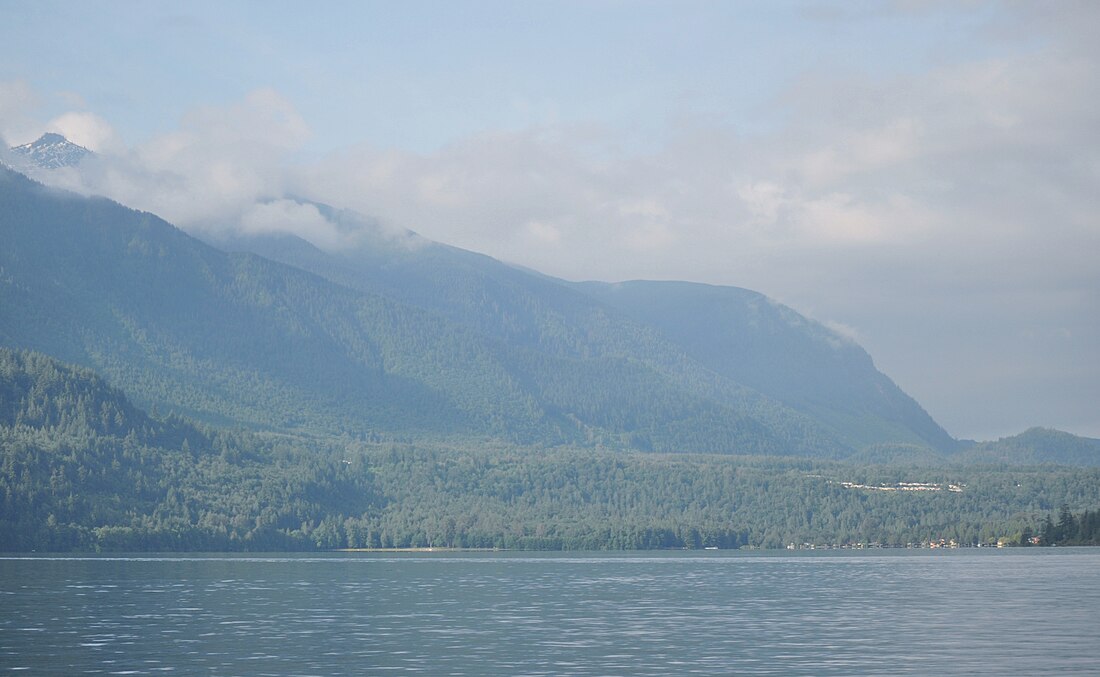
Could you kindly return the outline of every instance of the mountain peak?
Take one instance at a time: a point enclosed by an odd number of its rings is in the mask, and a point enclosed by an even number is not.
[[[47,132],[33,142],[13,147],[12,151],[27,158],[35,165],[44,169],[53,169],[74,166],[93,153],[86,148],[70,141],[59,133]]]

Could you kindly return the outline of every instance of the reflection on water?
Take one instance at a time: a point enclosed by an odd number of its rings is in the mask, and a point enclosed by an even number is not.
[[[1096,631],[1100,611],[1100,548],[1050,551],[751,554],[738,553],[613,555],[425,554],[241,557],[0,558],[0,670],[39,674],[133,674],[306,675],[423,673],[428,675],[913,674],[982,674],[1093,673],[1100,662]]]

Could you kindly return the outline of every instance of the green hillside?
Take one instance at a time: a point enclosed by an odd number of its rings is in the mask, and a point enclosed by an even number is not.
[[[365,476],[350,477],[330,444],[201,428],[177,416],[151,417],[95,374],[42,355],[0,348],[0,551],[96,549],[137,550],[279,549],[314,547],[301,532],[303,524],[315,525],[328,513],[366,511],[374,498]]]
[[[974,445],[961,455],[960,460],[967,462],[996,462],[1017,465],[1031,465],[1045,463],[1074,466],[1093,467],[1100,465],[1100,439],[1080,437],[1065,432],[1047,428],[1033,427],[1020,434]]]
[[[822,423],[855,448],[884,443],[913,443],[949,453],[957,443],[910,397],[874,367],[871,357],[853,341],[756,292],[743,289],[682,282],[633,281],[613,284],[584,282],[576,287],[644,324],[656,328],[693,359],[720,374],[774,398]]]
[[[142,403],[217,423],[240,424],[259,429],[419,440],[497,438],[523,444],[582,444],[686,452],[842,455],[850,449],[811,418],[699,365],[654,331],[555,284],[545,296],[524,288],[532,313],[522,315],[523,304],[496,306],[488,321],[457,321],[455,315],[379,292],[341,285],[313,274],[248,253],[229,254],[199,242],[152,215],[133,211],[112,202],[52,191],[6,169],[0,173],[0,232],[7,246],[0,253],[0,344],[39,351],[97,370]],[[500,325],[513,317],[527,341],[491,330],[485,323]],[[479,296],[464,294],[472,308]]]
[[[834,440],[840,456],[871,445],[914,445],[950,453],[957,443],[917,404],[876,368],[860,346],[758,293],[735,288],[675,282],[569,283],[506,265],[491,258],[425,240],[412,232],[389,232],[359,215],[311,203],[347,231],[361,234],[356,246],[330,254],[290,235],[244,236],[223,244],[231,248],[252,252],[307,270],[350,287],[378,293],[439,314],[482,335],[503,341],[522,361],[534,355],[572,360],[589,356],[627,355],[660,365],[664,372],[692,390],[702,384],[721,384],[720,400],[736,402],[737,410],[765,419],[787,410],[779,428],[805,427],[811,420],[815,436]],[[633,445],[644,446],[659,430],[638,429],[635,422]]]

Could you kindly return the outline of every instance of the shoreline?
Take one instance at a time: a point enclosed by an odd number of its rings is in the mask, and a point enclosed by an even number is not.
[[[341,548],[328,551],[331,552],[346,552],[359,553],[372,552],[376,553],[383,552],[414,552],[418,553],[429,552],[504,552],[506,549],[498,548],[475,548],[444,546],[440,547],[418,546],[418,547],[363,548]]]

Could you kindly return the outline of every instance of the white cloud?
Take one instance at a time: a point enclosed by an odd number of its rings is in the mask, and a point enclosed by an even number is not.
[[[807,200],[800,205],[800,210],[797,220],[800,226],[800,230],[809,240],[823,240],[827,242],[863,243],[880,240],[883,235],[878,218],[865,205],[861,205],[853,195],[847,193],[833,192],[820,197]]]
[[[525,230],[534,242],[546,245],[557,245],[561,240],[562,235],[560,229],[553,225],[535,220],[527,222]]]
[[[32,118],[32,113],[39,104],[40,99],[29,84],[21,80],[0,81],[0,135],[9,145],[20,145],[34,140],[41,133],[39,124]]]
[[[886,121],[879,127],[849,131],[837,140],[821,148],[808,151],[801,159],[801,173],[810,186],[827,186],[840,184],[860,175],[886,168],[895,167],[918,157],[925,143],[922,134],[923,123],[908,116]]]
[[[95,152],[101,153],[119,152],[125,148],[111,125],[101,117],[87,112],[67,112],[51,120],[46,125],[47,129],[61,134],[74,143]]]
[[[831,320],[822,321],[826,327],[843,339],[853,343],[858,343],[861,339],[858,331],[855,327],[839,322]]]
[[[785,195],[784,188],[776,182],[765,180],[758,180],[742,184],[736,190],[736,195],[744,204],[753,222],[764,226],[776,223],[780,217],[780,211],[788,201]]]
[[[281,233],[297,235],[324,249],[332,250],[337,249],[346,243],[346,235],[340,232],[338,226],[326,219],[314,205],[300,203],[293,200],[282,199],[254,204],[245,210],[240,220],[242,232],[250,234]]]
[[[252,91],[241,101],[224,106],[206,106],[195,109],[184,118],[182,127],[205,144],[236,147],[257,145],[285,150],[296,150],[312,135],[307,124],[291,103],[273,89],[264,88]]]
[[[214,235],[243,228],[258,228],[262,222],[270,230],[291,231],[291,224],[281,228],[270,222],[274,215],[263,207],[270,199],[282,197],[288,182],[288,158],[309,136],[309,128],[288,102],[271,90],[257,90],[240,101],[221,107],[204,106],[185,116],[177,130],[157,136],[130,149],[121,146],[109,124],[92,114],[69,112],[50,121],[66,136],[95,150],[107,151],[81,165],[79,172],[56,172],[47,177],[54,183],[85,193],[103,194],[135,208],[153,212],[186,229]],[[287,215],[310,235],[330,243],[329,235],[316,224],[288,211]]]

